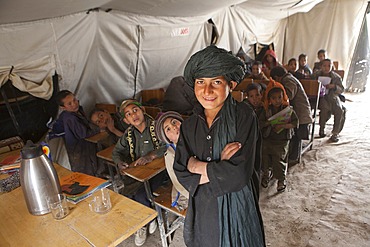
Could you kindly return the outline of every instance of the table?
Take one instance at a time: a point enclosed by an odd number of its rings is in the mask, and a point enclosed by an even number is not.
[[[97,157],[103,160],[104,163],[108,166],[109,174],[110,175],[113,187],[113,190],[118,193],[120,189],[122,189],[124,185],[120,186],[119,186],[114,178],[114,173],[112,169],[113,168],[115,168],[117,174],[122,180],[120,172],[116,164],[115,165],[112,159],[112,152],[115,146],[116,145],[113,145],[109,147],[98,152],[97,153]]]
[[[156,159],[149,163],[145,165],[141,166],[132,167],[122,170],[125,174],[126,175],[134,179],[143,183],[144,183],[145,189],[149,200],[153,203],[153,194],[150,187],[149,180],[158,174],[166,169],[165,167],[165,163],[164,156],[160,158]],[[114,146],[114,145],[97,153],[97,156],[109,162],[114,164],[112,158],[112,153]]]
[[[114,192],[109,190],[112,204],[112,210],[106,214],[101,215],[91,212],[88,205],[89,199],[83,201],[75,205],[68,202],[70,209],[70,214],[65,218],[58,221],[53,219],[52,215],[48,214],[41,216],[34,216],[29,213],[24,199],[22,190],[20,187],[10,192],[0,195],[0,246],[97,246],[115,246],[157,217],[157,212],[154,210]],[[59,177],[67,175],[70,171],[58,165],[55,165]]]
[[[101,141],[105,139],[109,136],[109,133],[107,131],[103,131],[92,136],[85,138],[86,141],[96,144],[97,149],[98,153],[103,149]],[[101,162],[102,161],[98,160],[99,166],[106,164],[108,168],[110,180],[112,183],[114,191],[118,193],[119,189],[119,185],[118,187],[117,185],[114,178],[114,173],[112,169],[111,165],[103,161],[104,164],[101,164]],[[97,156],[99,157],[98,154]],[[114,148],[114,145],[113,146]]]
[[[99,144],[100,141],[108,137],[109,135],[110,134],[106,131],[102,131],[104,132],[101,132],[92,136],[85,138],[85,140],[96,144]]]

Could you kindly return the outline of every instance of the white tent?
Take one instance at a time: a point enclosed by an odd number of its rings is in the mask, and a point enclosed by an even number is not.
[[[330,57],[339,62],[339,68],[348,70],[367,5],[366,0],[264,0],[222,0],[217,1],[175,0],[103,0],[56,1],[38,0],[13,0],[0,2],[0,78],[8,76],[13,65],[16,73],[27,64],[34,63],[33,68],[44,71],[45,76],[55,69],[60,76],[60,88],[69,90],[76,93],[82,105],[89,110],[97,102],[107,102],[119,104],[122,99],[132,97],[144,89],[167,87],[171,78],[181,74],[190,55],[211,43],[212,27],[207,21],[212,18],[219,35],[216,45],[232,51],[236,53],[240,47],[247,51],[255,43],[268,44],[273,42],[279,59],[284,64],[291,58],[305,52],[309,57],[308,63],[312,66],[316,58],[316,52],[322,48],[327,49]],[[32,81],[36,81],[27,71],[23,71],[22,77]],[[36,62],[50,60],[49,66]]]

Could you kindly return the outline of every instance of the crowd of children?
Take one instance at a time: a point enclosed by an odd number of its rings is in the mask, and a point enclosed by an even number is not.
[[[254,61],[250,76],[245,76],[245,68],[242,61],[224,50],[211,45],[191,57],[185,68],[184,77],[176,77],[173,81],[181,81],[172,87],[186,88],[187,92],[191,97],[186,103],[186,114],[192,114],[185,123],[180,112],[168,109],[155,120],[144,112],[146,111],[136,99],[123,100],[118,113],[110,114],[106,110],[95,108],[87,118],[74,94],[66,90],[61,91],[56,98],[62,112],[53,126],[52,135],[64,137],[72,171],[77,171],[100,177],[103,170],[96,158],[96,146],[84,139],[103,131],[108,131],[109,137],[105,143],[105,148],[115,144],[111,157],[121,171],[133,166],[145,165],[155,159],[165,156],[166,171],[150,180],[153,191],[168,180],[168,175],[173,184],[172,204],[181,210],[188,207],[184,234],[185,242],[192,246],[216,246],[232,242],[235,247],[248,242],[254,246],[264,246],[263,224],[258,205],[259,184],[266,188],[273,177],[277,179],[277,192],[283,192],[287,185],[286,176],[288,164],[299,160],[302,140],[308,138],[312,118],[309,100],[299,80],[313,78],[318,79],[327,78],[319,105],[320,113],[320,137],[326,136],[325,126],[332,113],[334,117],[334,124],[330,141],[337,142],[344,124],[346,111],[340,97],[344,89],[340,76],[332,70],[332,61],[326,58],[326,50],[320,50],[313,70],[307,65],[307,54],[299,54],[298,61],[294,58],[290,59],[286,68],[280,65],[273,50],[267,51],[262,62]],[[233,100],[230,93],[243,78],[269,81],[268,84],[250,83],[245,90],[247,97],[242,104]],[[139,188],[131,198],[147,206],[151,205],[144,188]],[[241,227],[250,229],[249,233],[234,236],[232,232],[241,230],[231,221],[248,218],[249,225],[241,222]],[[144,227],[135,234],[135,243],[138,247],[144,244],[148,230]],[[155,220],[149,224],[149,233],[153,233],[156,227]],[[176,104],[177,97],[172,97],[169,105]],[[203,239],[204,233],[211,237]]]

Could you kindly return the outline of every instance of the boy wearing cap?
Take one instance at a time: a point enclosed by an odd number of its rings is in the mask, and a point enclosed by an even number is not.
[[[163,156],[166,150],[165,144],[159,141],[155,133],[155,121],[148,115],[144,111],[140,103],[132,98],[121,103],[120,110],[125,122],[130,125],[117,143],[112,153],[112,158],[115,164],[119,166],[120,170],[139,165],[145,165],[155,159]],[[139,202],[144,205],[150,207],[150,202],[147,197],[144,189],[139,189],[133,197],[134,200]],[[159,174],[150,180],[152,191],[159,187],[162,183],[166,181],[167,173],[163,173]],[[138,246],[144,245],[147,234],[146,227],[144,227],[135,233],[135,244]],[[149,233],[153,234],[156,228],[156,221],[154,220],[149,225]]]

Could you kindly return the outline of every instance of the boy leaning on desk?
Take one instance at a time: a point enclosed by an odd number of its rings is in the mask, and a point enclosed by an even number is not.
[[[132,166],[145,165],[155,159],[163,156],[166,150],[166,145],[158,140],[155,133],[155,123],[154,119],[145,113],[140,103],[134,99],[130,99],[122,102],[120,108],[120,112],[122,115],[125,122],[130,125],[119,140],[112,152],[112,158],[114,163],[118,165],[120,170],[125,169]],[[168,176],[165,171],[150,180],[151,189],[154,190],[168,180]],[[132,199],[139,202],[144,205],[150,207],[150,202],[145,191],[142,187],[135,194]],[[144,245],[147,234],[147,227],[144,227],[135,233],[135,244],[138,246]],[[155,232],[157,225],[154,219],[149,225],[149,233],[151,234]]]

